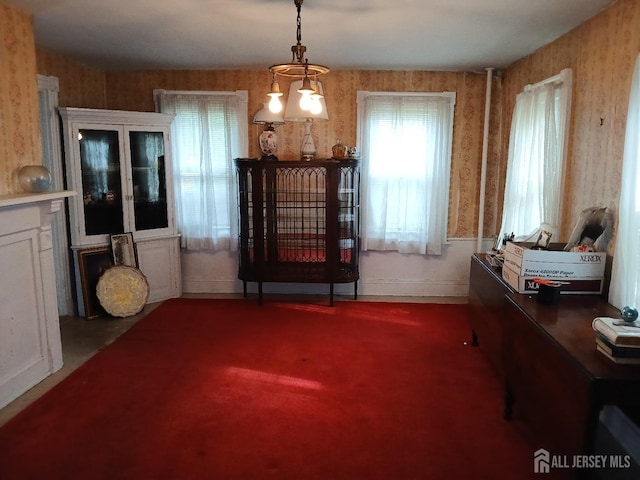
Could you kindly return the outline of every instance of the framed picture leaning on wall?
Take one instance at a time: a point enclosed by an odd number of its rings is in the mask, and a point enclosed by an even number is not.
[[[133,236],[131,232],[120,234],[114,234],[110,235],[113,260],[114,265],[123,265],[138,268],[138,264],[134,241],[133,240]]]
[[[99,247],[84,249],[78,251],[78,260],[84,308],[84,315],[86,319],[92,319],[107,314],[101,306],[96,294],[96,289],[99,278],[105,271],[113,266],[113,258],[111,250],[108,245]]]

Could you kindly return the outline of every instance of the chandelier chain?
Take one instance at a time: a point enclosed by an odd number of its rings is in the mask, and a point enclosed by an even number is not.
[[[301,45],[301,9],[302,1],[298,2],[296,2],[297,10],[297,45]]]
[[[297,10],[297,28],[296,30],[297,44],[291,47],[292,59],[290,63],[272,65],[269,69],[274,76],[277,75],[294,78],[305,78],[311,75],[317,79],[317,76],[325,74],[329,72],[329,68],[322,65],[310,64],[306,56],[306,46],[302,45],[302,33],[301,8],[304,0],[293,0]]]

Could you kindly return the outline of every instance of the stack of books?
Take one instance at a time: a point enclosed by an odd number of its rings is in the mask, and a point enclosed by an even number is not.
[[[640,321],[637,326],[624,325],[622,320],[609,317],[598,317],[593,320],[592,327],[597,332],[596,339],[596,349],[608,358],[613,361],[620,364],[625,364],[640,365]]]

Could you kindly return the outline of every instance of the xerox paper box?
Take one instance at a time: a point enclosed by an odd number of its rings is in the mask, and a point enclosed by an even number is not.
[[[548,250],[535,250],[530,248],[534,243],[507,242],[505,250],[505,265],[520,276],[525,277],[537,277],[561,279],[574,279],[592,278],[603,279],[606,261],[606,252],[566,252],[562,250],[565,244],[553,242]]]
[[[562,282],[560,294],[598,294],[602,293],[604,280],[602,277],[574,278],[545,277],[545,279]],[[538,289],[539,285],[533,279],[540,276],[522,276],[510,268],[505,264],[502,269],[502,277],[511,287],[519,293],[534,294],[538,293]]]

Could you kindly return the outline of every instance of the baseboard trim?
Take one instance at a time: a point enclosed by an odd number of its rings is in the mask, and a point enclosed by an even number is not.
[[[441,282],[418,280],[377,280],[362,280],[358,282],[358,294],[370,296],[447,297],[468,297],[468,282],[450,281]],[[239,293],[243,291],[242,281],[229,279],[223,280],[205,280],[183,279],[183,293]],[[270,283],[263,283],[263,293],[296,294],[329,294],[329,284],[291,283]],[[334,284],[334,294],[350,296],[354,294],[354,287],[352,283],[346,284]],[[247,289],[249,293],[257,293],[258,289],[256,282],[248,282]]]

